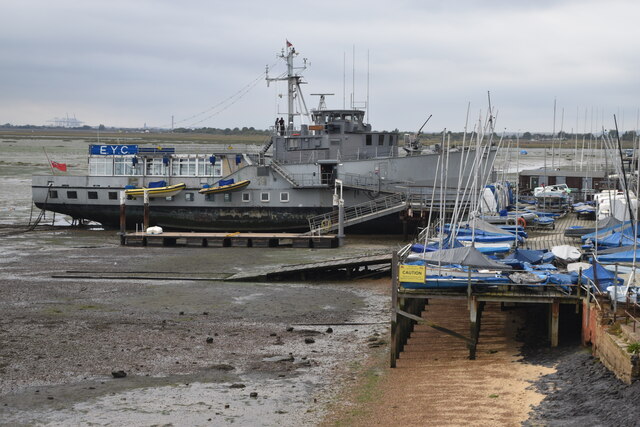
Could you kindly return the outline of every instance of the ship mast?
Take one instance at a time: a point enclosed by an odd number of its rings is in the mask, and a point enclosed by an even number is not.
[[[308,113],[300,87],[300,83],[306,83],[302,81],[302,76],[296,72],[306,70],[307,66],[307,58],[303,58],[303,67],[294,67],[293,58],[299,54],[290,42],[286,40],[286,46],[277,57],[284,59],[287,65],[287,73],[277,77],[272,78],[268,77],[269,67],[266,67],[266,75],[267,87],[271,81],[287,81],[287,130],[293,130],[294,126],[294,115],[297,115],[294,111],[294,102],[297,96],[301,106],[305,111],[304,112],[308,117]]]

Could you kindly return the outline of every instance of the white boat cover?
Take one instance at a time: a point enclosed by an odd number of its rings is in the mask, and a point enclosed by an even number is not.
[[[498,205],[494,194],[490,188],[484,188],[481,197],[481,212],[484,214],[489,213],[493,213],[497,212]]]
[[[507,235],[511,233],[479,218],[474,218],[466,222],[461,223],[461,227],[467,226],[470,228],[475,228],[476,229],[498,234]]]
[[[573,263],[569,263],[567,266],[567,271],[570,272],[579,272],[581,268],[583,271],[591,267],[592,265],[588,263],[582,262],[577,262]]]
[[[577,261],[581,257],[581,253],[579,249],[573,246],[567,245],[561,245],[552,247],[551,251],[556,257],[569,262]]]
[[[473,247],[459,247],[461,248],[445,249],[431,252],[421,253],[412,253],[406,258],[409,260],[423,260],[430,264],[440,264],[445,265],[454,264],[458,264],[469,267],[485,269],[502,270],[510,270],[511,266],[492,260]]]

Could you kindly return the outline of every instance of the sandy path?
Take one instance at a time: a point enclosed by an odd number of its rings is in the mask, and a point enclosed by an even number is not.
[[[469,425],[476,426],[501,425],[518,425],[527,419],[532,406],[537,405],[545,397],[531,388],[531,382],[554,370],[542,366],[523,363],[518,355],[518,344],[514,339],[519,323],[518,311],[501,311],[498,304],[487,304],[483,317],[483,322],[476,361],[467,360],[468,350],[463,342],[423,325],[417,325],[398,362],[396,370],[387,368],[387,373],[379,384],[379,395],[347,423],[351,425],[402,425],[447,426]],[[456,302],[432,300],[422,316],[469,336],[468,312],[465,301]]]

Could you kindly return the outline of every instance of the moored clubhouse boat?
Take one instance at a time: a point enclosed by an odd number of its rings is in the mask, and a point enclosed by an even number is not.
[[[267,81],[285,81],[288,89],[288,114],[272,130],[272,137],[262,146],[232,147],[177,144],[174,148],[137,145],[91,145],[89,153],[89,174],[84,176],[65,174],[32,176],[32,198],[38,208],[65,214],[74,218],[98,222],[106,227],[117,228],[119,224],[119,192],[131,185],[137,188],[148,188],[150,182],[162,179],[170,184],[185,183],[181,193],[154,198],[150,205],[150,224],[169,230],[251,231],[258,232],[291,231],[310,231],[310,217],[335,212],[337,190],[341,190],[345,208],[375,202],[380,209],[373,214],[346,224],[347,232],[400,233],[407,218],[417,214],[426,219],[434,187],[442,191],[443,207],[450,210],[455,202],[467,207],[471,196],[459,197],[458,182],[468,182],[473,173],[486,178],[491,172],[496,150],[490,142],[449,149],[444,148],[407,155],[399,149],[398,132],[376,131],[365,120],[365,111],[358,109],[328,109],[322,94],[317,108],[307,112],[301,89],[303,67],[294,67],[294,59],[300,54],[289,45],[280,54],[286,65],[286,72],[276,79],[267,77]],[[126,221],[128,229],[141,221],[144,212],[142,197],[126,200]],[[238,185],[224,189],[218,182],[231,179]],[[447,158],[449,166],[444,172],[440,166]],[[303,111],[293,111],[297,104]]]

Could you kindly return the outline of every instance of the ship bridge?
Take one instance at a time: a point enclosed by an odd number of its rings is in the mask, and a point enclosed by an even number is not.
[[[329,110],[323,109],[321,110],[312,110],[312,117],[314,124],[309,129],[318,130],[325,130],[329,133],[355,132],[367,132],[371,131],[371,124],[364,124],[364,116],[365,112],[361,110]]]

